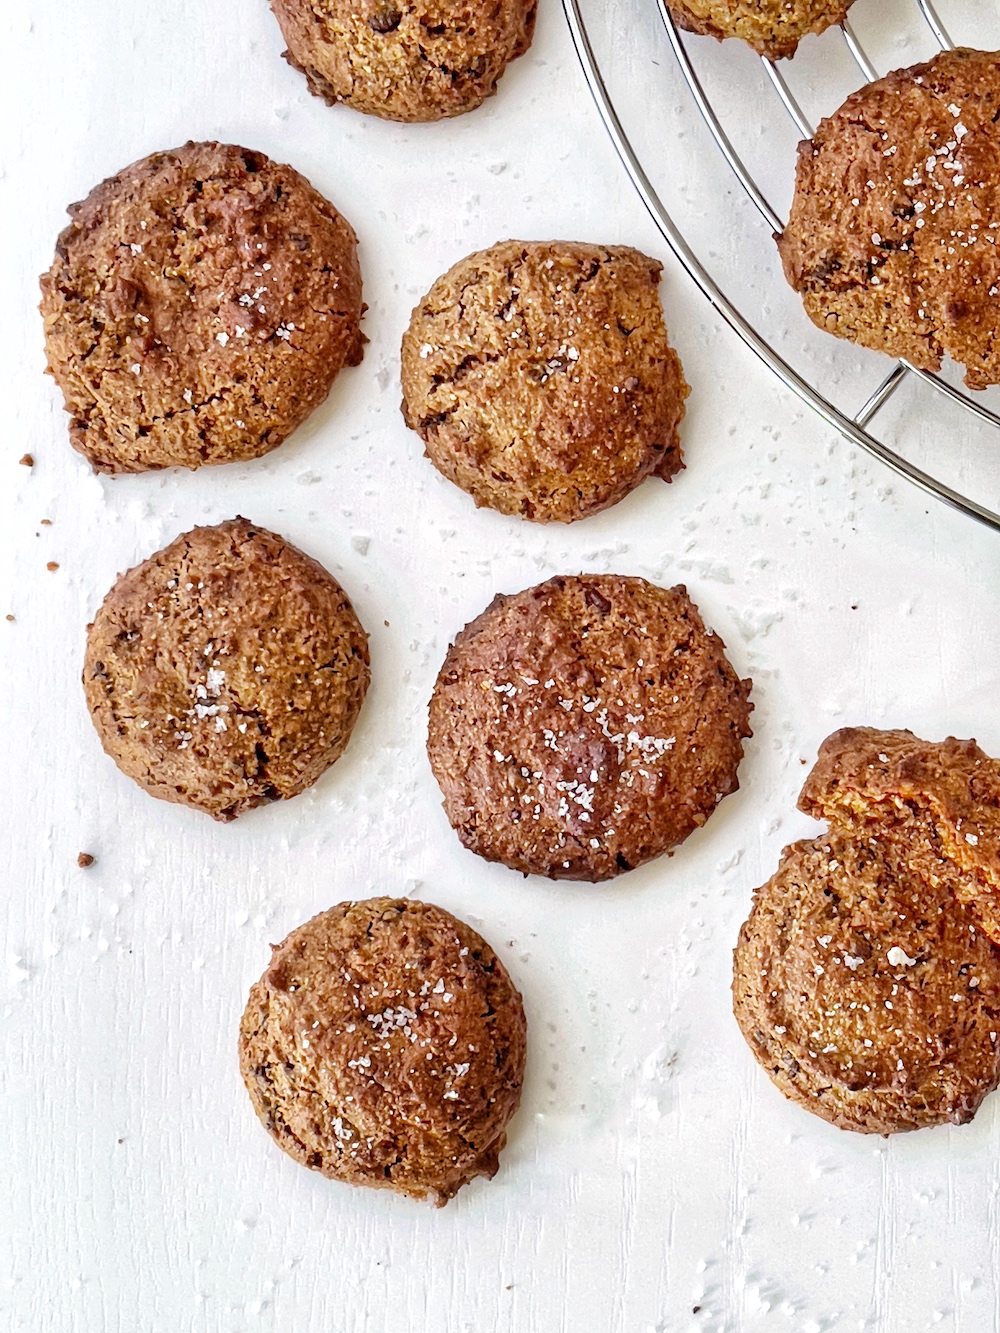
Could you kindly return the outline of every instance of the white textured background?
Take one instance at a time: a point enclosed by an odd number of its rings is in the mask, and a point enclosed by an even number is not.
[[[752,889],[774,869],[781,845],[812,828],[793,803],[819,740],[841,723],[905,725],[930,738],[973,735],[1000,754],[999,537],[928,500],[837,440],[783,390],[712,313],[668,254],[621,173],[587,96],[556,1],[543,0],[537,40],[482,111],[438,127],[394,127],[320,104],[279,58],[283,43],[263,0],[27,0],[1,16],[0,358],[5,386],[0,491],[2,654],[5,845],[0,1134],[0,1328],[33,1332],[612,1333],[998,1329],[1000,1097],[971,1126],[877,1141],[841,1133],[783,1101],[753,1062],[729,1013],[730,951]],[[266,460],[200,472],[97,479],[69,448],[56,391],[43,369],[36,275],[48,265],[65,206],[128,161],[194,136],[234,140],[293,163],[344,211],[360,234],[371,346],[308,425]],[[495,594],[578,569],[639,573],[665,583],[684,581],[755,687],[755,728],[736,795],[675,855],[603,888],[530,882],[464,853],[445,822],[423,751],[426,700],[448,641]],[[476,1182],[443,1211],[330,1183],[284,1158],[255,1120],[237,1074],[234,1038],[246,991],[268,960],[268,943],[331,902],[379,891],[429,897],[472,921],[503,954],[526,999],[532,1043],[524,1101],[495,1182]],[[412,304],[462,254],[508,235],[634,243],[667,261],[662,295],[693,392],[683,438],[689,468],[670,488],[651,480],[617,509],[567,529],[543,529],[480,511],[432,470],[398,414],[397,347]],[[142,795],[101,754],[78,688],[85,625],[115,576],[187,528],[240,513],[279,531],[322,561],[343,581],[371,635],[374,683],[348,755],[306,795],[224,826]],[[779,279],[769,239],[715,161],[676,77],[648,0],[612,0],[591,7],[615,73],[671,203],[722,275],[783,347],[856,408],[882,375],[882,361],[814,336]],[[707,78],[737,116],[739,141],[783,207],[795,138],[768,103],[749,52],[697,42]],[[888,414],[913,452],[985,499],[1000,499],[1000,462],[961,415],[907,389]],[[910,0],[859,0],[854,13],[883,70],[931,54]],[[830,110],[857,79],[834,35],[806,45],[793,71],[810,111]],[[997,0],[939,0],[957,38],[1000,46]]]

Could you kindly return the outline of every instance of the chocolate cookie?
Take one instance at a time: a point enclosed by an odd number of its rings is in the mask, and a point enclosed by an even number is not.
[[[800,144],[791,217],[778,243],[787,280],[803,297],[806,312],[819,327],[856,343],[906,359],[926,371],[938,370],[946,353],[965,366],[968,387],[982,388],[1000,381],[999,255],[993,219],[1000,217],[1000,54],[961,49],[943,52],[928,63],[892,73],[851,95],[837,113],[822,122],[813,140]]]
[[[146,157],[95,188],[85,201],[69,208],[72,221],[59,237],[54,264],[41,280],[48,369],[63,392],[73,446],[101,472],[128,472],[257,458],[276,447],[325,399],[341,367],[360,363],[364,338],[358,326],[363,310],[355,233],[343,218],[299,173],[247,149],[215,143],[190,143],[179,149]]]
[[[537,0],[475,0],[461,5],[454,0],[433,0],[420,6],[404,0],[270,0],[288,47],[284,57],[305,75],[311,92],[330,103],[343,102],[358,110],[392,120],[411,122],[436,121],[472,110],[493,94],[509,61],[526,52],[533,35]]]
[[[256,1112],[277,1143],[297,1161],[335,1180],[393,1190],[442,1205],[476,1176],[494,1177],[506,1139],[505,1128],[519,1105],[525,1060],[526,1026],[521,999],[501,962],[479,934],[444,910],[428,904],[384,897],[334,906],[293,931],[274,951],[268,969],[251,990],[240,1031],[240,1069]]]
[[[367,639],[344,591],[326,569],[278,536],[239,518],[210,527],[195,528],[117,580],[89,628],[83,678],[88,706],[104,748],[122,770],[153,796],[193,807],[227,822],[253,806],[296,795],[311,785],[344,751],[369,683]]]
[[[690,31],[722,39],[732,37],[742,38],[761,55],[773,60],[792,57],[804,36],[821,32],[843,21],[854,0],[666,0],[667,6],[679,26]]]
[[[892,838],[915,872],[929,879],[931,871],[921,861],[928,842],[960,872],[952,885],[960,902],[972,905],[984,931],[1000,944],[1000,765],[973,742],[948,737],[943,743],[924,742],[908,731],[887,731],[870,728],[847,728],[833,734],[821,745],[818,760],[803,789],[798,806],[807,813],[861,830],[869,826],[883,839]]]
[[[708,819],[720,800],[738,787],[737,772],[748,727],[750,680],[740,682],[725,656],[722,640],[706,628],[683,586],[666,591],[641,579],[609,575],[558,577],[513,596],[500,596],[456,637],[440,672],[430,704],[428,752],[449,819],[466,848],[519,871],[568,880],[604,881],[671,850]]]
[[[933,866],[933,876],[913,874],[904,849],[895,839],[833,829],[826,836],[787,848],[777,874],[758,891],[735,953],[734,996],[736,1017],[753,1054],[785,1095],[840,1128],[883,1135],[938,1124],[967,1122],[1000,1080],[1000,953],[978,929],[973,912],[955,899],[955,868],[922,838],[925,867]]]
[[[535,243],[508,241],[463,259],[438,280],[414,311],[402,345],[403,412],[408,425],[420,434],[433,465],[482,505],[542,522],[571,522],[615,504],[653,472],[668,482],[683,465],[677,432],[688,391],[677,355],[669,345],[658,293],[661,264],[633,249],[563,242]]]

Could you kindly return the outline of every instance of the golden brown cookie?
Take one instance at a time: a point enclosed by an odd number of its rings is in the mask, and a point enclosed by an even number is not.
[[[128,472],[257,458],[276,447],[325,399],[341,367],[360,363],[364,339],[359,324],[363,309],[355,233],[341,215],[297,172],[247,148],[200,142],[144,158],[96,187],[85,201],[69,208],[72,221],[59,237],[54,264],[41,280],[48,369],[63,392],[73,446],[101,472]]]
[[[735,953],[734,1000],[736,1017],[754,1055],[785,1095],[840,1128],[883,1135],[948,1122],[960,1124],[971,1120],[984,1097],[1000,1083],[1000,954],[978,928],[973,912],[955,899],[956,869],[924,839],[925,869],[933,865],[933,876],[915,875],[900,844],[891,837],[833,829],[824,837],[787,848],[777,874],[758,891]]]
[[[537,0],[431,0],[422,6],[402,0],[270,0],[288,47],[284,57],[305,75],[311,92],[331,104],[342,102],[358,110],[392,120],[411,122],[434,121],[471,111],[493,94],[508,62],[526,52],[533,35]]]
[[[122,770],[154,797],[191,806],[226,822],[257,805],[294,796],[313,784],[345,749],[369,683],[367,638],[342,587],[322,566],[274,534],[239,518],[210,527],[195,528],[118,579],[89,627],[83,677],[88,706],[104,748]]]
[[[653,472],[668,482],[683,465],[677,432],[688,390],[677,355],[669,345],[658,290],[662,264],[633,249],[564,242],[534,243],[507,241],[463,259],[438,280],[414,311],[402,345],[403,412],[408,425],[420,434],[433,465],[482,505],[542,522],[576,520],[615,504]]]
[[[928,63],[895,72],[856,92],[799,147],[795,194],[789,221],[778,243],[786,278],[803,297],[806,312],[816,325],[840,337],[903,358],[928,371],[938,370],[946,353],[966,368],[966,383],[974,389],[1000,382],[1000,303],[997,298],[1000,265],[994,220],[1000,217],[1000,54],[961,49],[943,52]]]
[[[440,907],[384,897],[339,904],[296,929],[274,950],[269,967],[251,991],[240,1028],[240,1068],[256,1112],[277,1143],[297,1161],[333,1179],[395,1191],[442,1205],[476,1176],[494,1177],[506,1138],[505,1128],[519,1105],[525,1063],[526,1025],[521,999],[500,960],[477,933]]]
[[[798,806],[809,815],[862,829],[871,824],[883,838],[892,838],[917,873],[930,877],[920,860],[928,841],[960,871],[952,886],[960,901],[972,905],[986,934],[1000,944],[1000,765],[973,742],[948,738],[940,744],[921,740],[908,731],[848,727],[831,735],[821,746],[818,759],[802,791]]]
[[[743,39],[761,55],[773,60],[792,57],[803,37],[819,33],[843,21],[854,0],[666,0],[667,6],[679,26],[689,31],[722,39],[734,37]]]
[[[737,772],[748,728],[750,680],[740,681],[726,658],[721,639],[706,627],[684,588],[662,589],[641,579],[609,575],[557,577],[513,596],[500,596],[458,635],[441,668],[430,704],[428,753],[449,820],[469,850],[523,872],[570,880],[604,881],[673,849],[708,819],[721,799],[738,788]]]

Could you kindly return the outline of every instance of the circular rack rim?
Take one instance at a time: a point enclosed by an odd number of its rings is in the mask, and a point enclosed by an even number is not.
[[[723,292],[696,255],[661,200],[623,126],[598,64],[579,0],[561,0],[573,44],[592,97],[621,162],[660,234],[712,306],[780,380],[840,434],[930,495],[1000,533],[1000,515],[914,465],[870,433],[866,426],[909,374],[988,423],[1000,428],[1000,418],[943,380],[900,359],[852,419],[821,394],[781,356]],[[688,87],[714,140],[745,191],[772,229],[780,232],[782,224],[734,150],[699,81],[665,0],[657,0],[668,39]],[[799,131],[808,139],[813,133],[775,62],[761,56],[767,76]],[[879,77],[846,19],[840,26],[849,49],[867,82]],[[915,0],[939,47],[950,50],[954,45],[929,0]]]

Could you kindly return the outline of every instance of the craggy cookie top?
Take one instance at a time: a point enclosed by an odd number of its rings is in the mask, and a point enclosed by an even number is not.
[[[610,575],[558,577],[513,596],[500,596],[459,635],[445,658],[430,705],[428,752],[449,819],[467,848],[519,871],[563,879],[602,881],[671,850],[707,819],[723,797],[734,790],[748,726],[750,681],[740,681],[725,656],[723,642],[706,627],[683,587],[665,590],[640,579]]]
[[[250,994],[240,1029],[240,1069],[257,1114],[280,1146],[301,1163],[344,1182],[387,1188],[443,1204],[472,1178],[495,1175],[507,1124],[519,1104],[525,1059],[526,1025],[521,999],[499,959],[477,933],[440,907],[387,897],[337,905],[293,931],[274,951],[270,965]]]
[[[343,753],[369,683],[367,640],[345,592],[327,570],[278,536],[239,518],[211,527],[195,528],[117,580],[89,628],[83,677],[87,703],[104,748],[122,770],[154,796],[205,811],[220,820],[229,820],[255,805],[296,795],[309,786]]]
[[[979,389],[1000,381],[1000,348],[998,311],[1000,200],[1000,54],[961,49],[942,53],[928,63],[892,73],[851,95],[837,113],[822,122],[813,140],[800,144],[793,207],[779,247],[787,281],[802,294],[807,313],[819,327],[866,346],[908,359],[924,370],[936,370],[947,353],[966,368],[966,384]]]
[[[215,143],[190,143],[179,149],[146,157],[95,188],[84,202],[70,207],[71,222],[58,239],[55,261],[41,282],[48,367],[64,394],[72,444],[101,472],[132,472],[175,465],[189,467],[258,457],[278,445],[324,400],[341,367],[361,360],[361,282],[354,231],[340,215],[299,173],[247,149]]]
[[[688,390],[677,355],[669,345],[658,293],[661,264],[633,249],[563,242],[531,243],[508,241],[463,259],[437,281],[414,311],[402,345],[403,412],[408,425],[421,435],[434,466],[482,505],[539,521],[572,521],[615,504],[652,472],[668,480],[682,467],[678,431]]]
[[[973,742],[949,738],[939,743],[922,741],[910,732],[847,727],[826,738],[800,797],[799,808],[815,817],[862,830],[873,825],[884,839],[892,839],[917,873],[925,873],[920,862],[928,841],[960,871],[952,884],[960,902],[972,904],[987,935],[1000,944],[1000,765]]]
[[[735,954],[734,996],[736,1016],[752,1051],[784,1094],[841,1128],[883,1134],[943,1123],[967,1122],[1000,1079],[1000,954],[979,929],[973,912],[955,901],[953,865],[937,856],[934,875],[914,875],[896,840],[871,833],[863,838],[837,829],[822,837],[787,848],[777,874],[757,892]],[[925,839],[925,869],[934,854],[932,843]]]
[[[470,0],[429,0],[420,6],[409,0],[270,0],[289,50],[285,54],[288,62],[305,74],[311,91],[331,104],[341,101],[363,112],[399,121],[433,121],[471,111],[493,94],[508,62],[528,49],[533,33],[537,0]]]
[[[821,32],[845,19],[853,0],[667,0],[668,7],[680,27],[720,39],[731,37],[743,38],[760,54],[774,60],[793,56],[800,40],[807,35]]]

